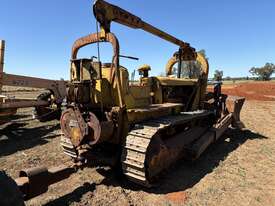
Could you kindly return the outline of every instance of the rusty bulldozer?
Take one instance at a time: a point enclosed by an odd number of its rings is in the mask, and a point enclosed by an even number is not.
[[[26,200],[46,192],[49,185],[67,178],[80,168],[96,165],[108,165],[121,171],[126,178],[135,183],[147,187],[151,187],[158,181],[157,177],[166,170],[180,158],[195,160],[202,154],[209,145],[217,140],[229,126],[236,127],[240,126],[240,111],[245,99],[241,97],[230,97],[221,93],[220,83],[216,85],[213,92],[206,92],[209,66],[206,58],[188,44],[160,30],[145,22],[140,18],[118,7],[101,0],[96,0],[93,6],[94,15],[100,25],[101,31],[76,40],[72,48],[70,73],[71,78],[67,91],[67,109],[63,112],[60,122],[62,131],[61,144],[65,154],[70,156],[74,160],[71,167],[61,166],[48,169],[44,167],[33,168],[21,171],[19,177],[13,183],[13,191],[21,192],[21,197]],[[110,25],[114,21],[129,27],[146,31],[178,46],[180,48],[167,63],[165,77],[154,77],[149,75],[150,66],[146,65],[139,69],[141,76],[139,83],[129,85],[128,70],[119,63],[120,55],[119,42],[115,35],[110,32]],[[77,58],[78,50],[86,45],[95,44],[99,42],[107,42],[111,44],[113,49],[112,63],[102,63],[93,59]],[[198,75],[187,78],[183,76],[184,70],[182,66],[185,61],[196,61],[200,67]],[[177,73],[173,69],[175,64],[178,64]]]

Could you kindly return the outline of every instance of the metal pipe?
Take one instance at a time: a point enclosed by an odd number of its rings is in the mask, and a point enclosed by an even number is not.
[[[182,64],[182,57],[181,59],[182,55],[182,49],[180,48],[178,53],[179,57],[178,60],[179,58],[178,63],[178,69],[177,78],[181,78],[181,74]]]
[[[25,76],[12,74],[3,73],[3,82],[2,80],[3,85],[12,86],[28,87],[41,88],[51,89],[60,87],[65,90],[66,86],[66,81],[62,80],[53,80],[41,78]]]
[[[130,56],[120,55],[118,56],[121,57],[130,59],[135,60],[139,60],[139,58]]]
[[[4,40],[0,40],[0,93],[2,92],[3,80],[3,76],[4,60],[5,44],[5,41]]]
[[[53,167],[48,169],[45,167],[37,167],[24,170],[20,171],[19,176],[19,178],[15,179],[15,181],[17,185],[23,196],[24,200],[28,200],[32,198],[40,195],[46,192],[47,192],[49,186],[53,184],[63,180],[67,178],[72,174],[76,172],[77,172],[77,168],[74,166],[68,166],[62,165],[57,167]]]

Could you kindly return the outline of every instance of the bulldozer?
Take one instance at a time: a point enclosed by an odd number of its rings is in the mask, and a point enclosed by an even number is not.
[[[207,147],[221,137],[225,130],[230,126],[238,128],[242,125],[240,119],[240,112],[245,99],[241,97],[231,97],[221,93],[221,83],[216,83],[213,92],[207,92],[207,87],[209,68],[207,59],[187,43],[147,23],[140,18],[116,6],[101,0],[95,0],[93,10],[96,19],[100,26],[100,31],[81,38],[74,42],[71,54],[70,80],[67,90],[67,105],[61,116],[60,122],[62,132],[61,145],[65,154],[70,156],[73,161],[72,166],[61,166],[50,168],[41,166],[20,171],[19,178],[6,182],[14,182],[11,191],[20,191],[21,195],[13,195],[27,200],[46,192],[49,185],[67,178],[79,169],[87,166],[102,165],[108,165],[119,171],[130,181],[144,187],[153,187],[160,176],[181,158],[185,158],[194,161],[205,151]],[[138,69],[141,76],[138,83],[129,85],[129,77],[128,70],[119,63],[120,53],[119,40],[111,30],[111,22],[116,22],[134,29],[141,29],[174,44],[179,47],[166,65],[166,77],[150,76],[151,67],[147,64]],[[78,58],[78,51],[85,46],[104,42],[111,43],[113,51],[112,62],[103,63],[93,58]],[[183,76],[183,68],[184,62],[197,62],[200,68],[196,75]]]

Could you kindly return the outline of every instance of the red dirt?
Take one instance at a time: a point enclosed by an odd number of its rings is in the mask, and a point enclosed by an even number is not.
[[[251,83],[243,83],[232,85],[223,85],[222,88],[222,92],[225,94],[245,97],[247,100],[251,100],[270,101],[275,101],[275,83],[273,82],[255,82]],[[208,90],[210,91],[213,89],[210,87],[208,87]]]
[[[180,191],[178,192],[174,192],[166,194],[166,198],[170,201],[175,204],[181,204],[185,203],[187,199],[187,195],[185,191]]]

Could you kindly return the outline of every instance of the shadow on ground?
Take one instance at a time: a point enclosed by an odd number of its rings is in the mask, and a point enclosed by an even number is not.
[[[178,161],[177,165],[175,165],[167,171],[165,175],[160,178],[158,186],[150,189],[143,188],[132,183],[128,181],[124,178],[118,175],[110,169],[109,170],[101,169],[96,170],[100,173],[103,174],[105,178],[98,184],[103,184],[107,186],[121,187],[125,189],[135,190],[133,191],[143,190],[149,193],[160,194],[165,194],[173,192],[182,191],[192,187],[202,179],[206,175],[210,173],[219,165],[221,161],[225,160],[228,155],[237,148],[248,140],[261,139],[266,139],[267,137],[254,133],[249,130],[228,130],[225,135],[207,149],[199,159],[193,162],[189,162],[184,160]],[[73,200],[78,200],[82,197],[74,197],[78,195],[81,196],[90,191],[92,192],[96,187],[90,187],[83,186],[76,189],[76,190],[49,203],[46,205],[55,205],[52,203],[63,203],[64,206]]]
[[[9,116],[0,117],[0,121],[6,122],[10,122],[11,121],[20,119],[28,117],[31,117],[31,115],[27,114],[17,114]]]
[[[16,115],[6,116],[0,116],[0,125],[2,128],[4,124],[9,124],[11,122],[21,122],[23,118],[25,120],[23,121],[28,121],[32,120],[32,116],[31,115],[19,114],[14,114]]]
[[[0,157],[9,155],[19,151],[34,147],[34,146],[46,144],[49,140],[57,136],[57,135],[48,134],[60,128],[59,124],[55,125],[46,126],[42,126],[29,128],[22,128],[27,124],[25,123],[15,123],[17,122],[10,124],[5,127],[2,129],[0,129]]]
[[[76,188],[73,192],[63,196],[50,202],[45,204],[45,206],[53,206],[60,205],[64,206],[69,204],[67,203],[76,202],[80,202],[82,195],[90,191],[94,191],[96,186],[96,184],[92,183],[93,184],[88,183],[84,183],[83,186]]]

